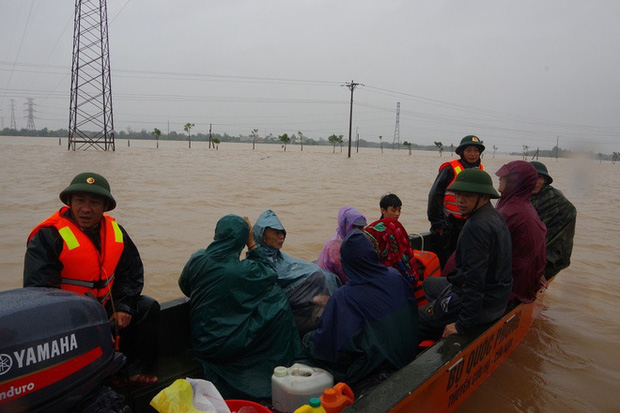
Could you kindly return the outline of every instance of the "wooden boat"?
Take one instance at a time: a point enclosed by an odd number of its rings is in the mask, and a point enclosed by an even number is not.
[[[419,411],[450,412],[456,410],[492,373],[510,354],[527,333],[542,307],[544,289],[539,292],[536,302],[511,306],[502,318],[491,324],[479,327],[466,335],[455,335],[439,341],[424,351],[411,363],[386,379],[346,408],[343,412],[402,412]],[[184,297],[162,304],[160,335],[160,357],[157,373],[161,381],[153,386],[127,389],[125,395],[134,412],[154,412],[148,403],[158,392],[172,383],[175,379],[189,377],[201,377],[202,371],[198,364],[185,354],[190,342],[189,331],[189,304]],[[433,249],[433,236],[429,233],[411,236],[412,245],[417,249]]]

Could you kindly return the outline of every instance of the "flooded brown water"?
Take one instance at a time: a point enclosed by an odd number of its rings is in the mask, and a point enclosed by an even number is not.
[[[436,152],[414,152],[410,157],[407,150],[362,149],[347,160],[347,149],[325,147],[289,145],[285,153],[279,145],[261,145],[221,143],[218,151],[208,149],[207,143],[193,142],[190,150],[186,142],[161,142],[157,150],[154,141],[116,141],[116,152],[86,151],[66,151],[66,138],[60,146],[57,139],[0,137],[0,290],[21,287],[23,258],[26,239],[31,229],[61,206],[58,194],[77,173],[90,170],[106,176],[119,206],[111,214],[124,226],[140,250],[146,271],[145,293],[163,301],[182,296],[176,281],[190,253],[209,244],[218,218],[229,213],[249,216],[252,222],[268,207],[278,214],[287,230],[285,252],[310,260],[316,259],[323,244],[336,230],[338,209],[345,204],[357,207],[370,221],[379,217],[379,198],[387,192],[397,193],[404,203],[400,220],[410,232],[427,231],[426,208],[427,195],[440,163],[450,159],[449,153],[440,158]],[[586,161],[541,159],[548,167],[556,186],[577,206],[578,218],[572,266],[558,275],[545,296],[543,311],[524,340],[501,366],[461,407],[462,412],[502,411],[507,412],[618,412],[620,373],[620,305],[620,288],[617,277],[620,260],[617,249],[620,241],[617,207],[620,203],[620,165]],[[519,157],[486,153],[483,163],[490,172]]]

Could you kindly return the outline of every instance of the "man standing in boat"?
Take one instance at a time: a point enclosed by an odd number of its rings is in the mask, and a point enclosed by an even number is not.
[[[573,204],[564,196],[562,192],[552,186],[553,179],[549,174],[547,168],[543,163],[536,161],[530,162],[535,167],[538,174],[538,179],[530,199],[540,218],[547,228],[546,241],[547,253],[546,257],[547,261],[544,273],[547,280],[554,276],[569,265],[573,247],[573,240],[575,231],[577,211]]]
[[[158,382],[158,377],[145,373],[152,367],[157,356],[157,332],[160,308],[157,301],[141,294],[144,282],[144,269],[138,250],[125,230],[110,216],[103,213],[115,209],[116,202],[111,193],[108,181],[100,174],[85,172],[77,175],[59,195],[60,200],[66,205],[36,227],[29,235],[25,257],[23,287],[43,287],[58,288],[92,296],[104,306],[120,340],[120,349],[127,357],[128,376],[125,382],[136,385],[149,385]]]
[[[449,257],[454,252],[459,234],[467,218],[457,208],[454,192],[448,189],[460,172],[470,168],[477,168],[484,170],[481,160],[481,155],[485,148],[482,142],[477,136],[467,134],[461,141],[455,151],[461,158],[443,163],[439,168],[439,172],[429,193],[428,200],[427,215],[431,225],[431,230],[441,236],[440,244],[443,248],[438,253],[443,269]]]
[[[430,304],[419,308],[420,340],[431,339],[465,333],[473,326],[494,321],[504,314],[512,286],[511,263],[511,237],[504,220],[491,204],[490,199],[497,199],[499,195],[494,188],[491,177],[485,172],[476,168],[471,168],[460,173],[447,189],[455,193],[456,205],[461,215],[467,218],[457,242],[455,257],[455,268],[445,277],[431,277],[424,280],[423,287]]]

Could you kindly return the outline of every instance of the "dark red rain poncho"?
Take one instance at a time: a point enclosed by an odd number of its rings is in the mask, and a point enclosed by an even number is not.
[[[533,165],[525,161],[513,161],[502,166],[495,174],[500,177],[505,177],[507,181],[506,186],[497,205],[497,210],[503,217],[511,234],[512,244],[512,267],[513,285],[510,299],[522,302],[530,302],[535,300],[537,292],[542,285],[541,278],[544,274],[546,263],[546,228],[529,199],[537,179],[537,171]]]

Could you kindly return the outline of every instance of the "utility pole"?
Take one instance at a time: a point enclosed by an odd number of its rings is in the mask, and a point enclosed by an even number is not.
[[[108,34],[107,9],[107,0],[75,0],[74,29],[72,63],[72,72],[70,96],[68,150],[95,148],[106,151],[115,149],[111,81]]]
[[[558,160],[559,152],[559,136],[557,136],[556,145],[556,161]]]
[[[396,117],[395,128],[393,142],[393,150],[395,146],[399,149],[400,147],[399,123],[400,107],[400,102],[397,102]]]
[[[36,129],[34,121],[35,117],[34,118],[34,113],[36,110],[34,108],[33,98],[27,98],[27,103],[25,103],[26,109],[25,108],[27,123],[26,128],[28,132],[35,133]]]
[[[364,86],[364,85],[360,83],[356,83],[352,80],[351,82],[347,82],[346,84],[341,86],[346,86],[350,91],[351,92],[350,99],[350,114],[349,125],[348,148],[348,158],[352,157],[351,156],[352,131],[352,124],[353,102],[353,93],[357,86]]]
[[[211,148],[212,142],[212,125],[210,122],[209,133],[209,149]],[[215,145],[212,146],[215,148]]]

